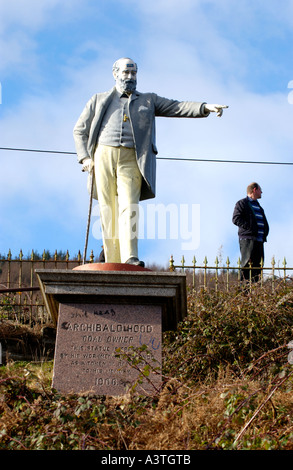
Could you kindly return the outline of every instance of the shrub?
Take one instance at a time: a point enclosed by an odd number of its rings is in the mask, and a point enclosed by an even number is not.
[[[274,292],[266,288],[254,287],[251,292],[233,291],[222,293],[202,291],[198,293],[190,290],[188,294],[188,316],[178,327],[177,331],[164,333],[163,386],[154,396],[139,396],[134,387],[123,397],[94,396],[89,394],[64,396],[51,389],[52,361],[40,364],[28,363],[10,363],[0,368],[0,450],[8,450],[183,450],[230,449],[253,450],[293,450],[293,431],[291,418],[293,411],[293,370],[287,359],[288,352],[287,345],[292,338],[293,308],[293,291],[280,284]],[[141,368],[141,372],[149,374],[149,370],[135,353],[129,363]]]

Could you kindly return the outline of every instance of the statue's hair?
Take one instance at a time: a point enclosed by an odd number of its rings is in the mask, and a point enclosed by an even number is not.
[[[115,62],[112,67],[112,69],[113,73],[114,73],[118,72],[120,67],[119,66],[119,62],[122,60],[132,60],[130,61],[134,62],[135,66],[136,66],[136,70],[138,69],[137,65],[131,58],[127,57],[122,57],[124,58],[121,58],[115,61]]]

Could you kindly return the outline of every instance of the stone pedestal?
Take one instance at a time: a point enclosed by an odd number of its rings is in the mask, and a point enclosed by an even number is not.
[[[81,393],[90,392],[100,395],[123,395],[135,382],[139,393],[153,393],[160,387],[161,379],[162,344],[162,331],[173,330],[186,314],[186,280],[184,274],[155,272],[142,268],[124,265],[110,265],[100,263],[80,266],[71,271],[65,270],[36,270],[46,307],[50,313],[53,321],[57,327],[53,380],[53,387],[64,393]],[[142,372],[151,371],[144,379],[140,380]],[[143,361],[134,361],[138,354]]]

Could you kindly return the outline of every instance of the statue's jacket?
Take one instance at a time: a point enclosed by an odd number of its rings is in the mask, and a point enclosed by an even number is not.
[[[204,111],[204,102],[179,101],[161,97],[154,93],[141,93],[136,91],[132,94],[129,106],[130,119],[133,131],[137,163],[143,178],[140,200],[148,199],[155,197],[156,189],[156,157],[157,153],[155,129],[155,116],[170,117],[179,117],[192,118],[207,117],[210,113]],[[99,133],[103,117],[115,91],[115,87],[107,92],[95,94],[87,103],[76,124],[73,132],[78,160],[80,162],[87,157],[94,158]]]

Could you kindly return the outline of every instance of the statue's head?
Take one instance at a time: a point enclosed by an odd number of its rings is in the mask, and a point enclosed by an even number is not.
[[[132,59],[128,58],[121,58],[116,61],[113,65],[113,75],[116,82],[116,86],[121,92],[125,92],[132,93],[136,88],[137,81],[136,77],[137,73],[137,65]]]

